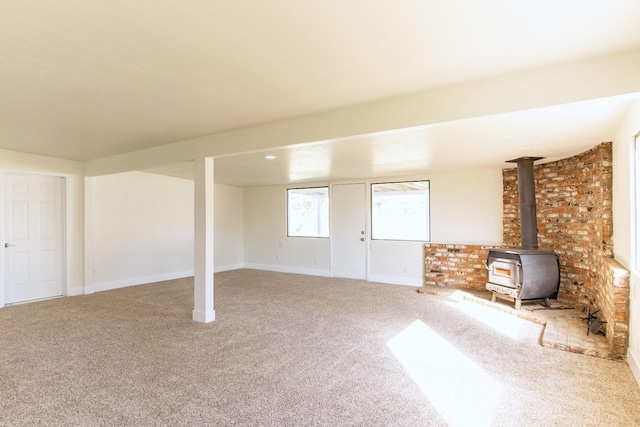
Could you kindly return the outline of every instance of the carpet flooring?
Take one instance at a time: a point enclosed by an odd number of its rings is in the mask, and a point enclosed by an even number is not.
[[[215,274],[216,322],[201,324],[191,322],[193,279],[182,279],[86,295],[10,306],[0,309],[0,425],[103,426],[595,426],[640,426],[640,391],[626,363],[545,348],[540,345],[541,326],[473,303],[417,293],[415,288],[357,281],[250,270],[238,270]]]

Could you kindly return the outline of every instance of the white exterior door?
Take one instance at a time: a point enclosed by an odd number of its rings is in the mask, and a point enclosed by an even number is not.
[[[339,277],[361,279],[366,279],[367,263],[366,209],[366,184],[358,183],[356,184],[347,184],[333,185],[331,189],[331,240],[333,277]]]
[[[63,219],[62,188],[63,178],[50,176],[13,173],[6,173],[4,177],[2,225],[4,240],[0,249],[3,251],[5,304],[59,296],[63,294],[63,264],[62,223]]]

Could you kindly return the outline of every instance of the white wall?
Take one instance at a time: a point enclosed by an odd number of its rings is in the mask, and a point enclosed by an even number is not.
[[[286,224],[286,186],[265,186],[263,187],[249,187],[244,189],[244,253],[245,267],[250,268],[327,276],[331,274],[330,265],[330,259],[329,238],[313,238],[287,237]]]
[[[214,264],[216,272],[236,269],[244,267],[244,228],[243,188],[220,184],[215,184],[214,189]]]
[[[367,181],[370,182],[430,179],[431,229],[431,241],[437,243],[458,243],[496,245],[502,243],[502,170],[484,170],[434,174],[419,176],[387,178]],[[331,275],[330,239],[296,238],[286,236],[286,186],[245,187],[244,207],[245,211],[245,265],[252,268],[320,275]],[[389,283],[421,286],[423,282],[423,242],[370,241],[368,280]],[[313,183],[308,186],[328,185],[326,183]]]
[[[498,245],[502,244],[503,232],[503,189],[502,170],[470,171],[464,171],[436,174],[427,177],[431,180],[431,241],[435,243],[448,243]]]
[[[629,111],[616,136],[613,146],[613,214],[614,234],[613,238],[615,259],[631,271],[631,286],[629,339],[630,345],[628,350],[627,359],[636,380],[640,385],[640,277],[639,266],[633,261],[636,257],[635,236],[637,235],[634,217],[635,207],[634,188],[634,137],[640,130],[640,101],[635,101]]]
[[[66,182],[65,194],[66,202],[65,207],[66,213],[66,295],[76,295],[84,293],[84,260],[83,207],[84,193],[83,166],[80,162],[5,150],[0,150],[0,171],[18,171],[32,173],[41,173],[64,177]]]
[[[140,172],[129,172],[90,178],[87,186],[88,214],[87,234],[89,241],[87,255],[89,271],[87,275],[88,292],[99,291],[193,275],[194,231],[194,183],[190,180]],[[224,271],[243,267],[243,188],[219,184],[214,185],[214,263],[216,271]]]
[[[91,246],[88,252],[88,292],[97,291],[193,275],[194,187],[193,181],[141,172],[128,172],[91,178],[89,190],[90,225]]]
[[[432,174],[421,177],[411,177],[407,179],[430,179],[431,243],[498,245],[502,243],[503,194],[502,175],[501,170],[483,170]],[[423,282],[424,263],[422,242],[372,241],[370,245],[369,279],[373,281],[421,286]],[[371,181],[384,182],[390,179]]]

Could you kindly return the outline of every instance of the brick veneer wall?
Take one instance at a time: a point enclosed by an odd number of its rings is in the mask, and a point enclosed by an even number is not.
[[[444,244],[428,243],[424,245],[425,267],[425,286],[435,286],[453,288],[485,290],[487,274],[483,261],[486,261],[489,249],[495,248],[495,246],[488,246],[453,244]]]
[[[595,303],[599,279],[599,267],[603,256],[612,257],[612,146],[609,141],[579,155],[558,161],[534,166],[539,249],[552,250],[559,256],[561,280],[558,299],[585,305]],[[516,168],[503,169],[503,199],[504,219],[503,242],[506,247],[520,247],[520,223]]]
[[[600,286],[596,295],[595,304],[602,312],[602,318],[607,320],[605,327],[611,352],[621,356],[625,356],[628,344],[629,306],[630,280],[630,272],[612,258],[603,257],[599,267]]]

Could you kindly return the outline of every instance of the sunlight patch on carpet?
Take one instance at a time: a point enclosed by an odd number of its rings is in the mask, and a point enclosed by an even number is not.
[[[417,320],[387,342],[387,346],[444,419],[451,426],[490,426],[496,409],[502,385],[485,372],[477,365],[451,344],[421,321]]]
[[[508,314],[492,308],[466,300],[460,295],[454,294],[450,297],[457,302],[446,302],[452,307],[468,315],[508,337],[517,340],[528,336],[526,327],[529,322],[516,316]]]

